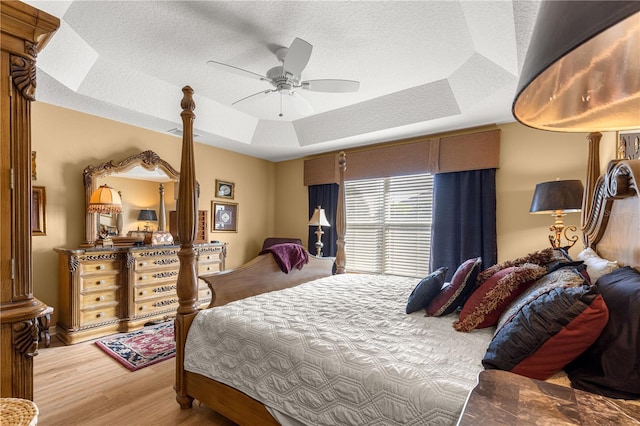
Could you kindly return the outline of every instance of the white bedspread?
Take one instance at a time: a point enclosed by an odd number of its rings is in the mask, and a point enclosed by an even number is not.
[[[475,386],[478,373],[483,369],[481,362],[494,330],[490,328],[466,333],[457,332],[451,327],[456,315],[439,318],[425,317],[423,312],[405,314],[407,298],[419,280],[414,278],[370,275],[346,274],[321,279],[293,288],[261,295],[200,312],[191,326],[186,345],[185,368],[236,388],[274,409],[308,425],[420,425],[455,424],[469,391]]]

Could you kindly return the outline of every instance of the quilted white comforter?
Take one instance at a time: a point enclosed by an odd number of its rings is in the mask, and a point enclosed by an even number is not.
[[[405,309],[407,298],[419,280],[414,278],[372,275],[346,274],[316,280],[290,289],[264,294],[199,312],[190,329],[186,345],[185,368],[231,386],[260,401],[268,407],[308,425],[418,425],[455,424],[469,391],[476,384],[477,374],[483,369],[481,362],[492,335],[493,328],[464,333],[457,332],[451,327],[456,315],[439,318],[425,317],[422,311],[407,315]]]

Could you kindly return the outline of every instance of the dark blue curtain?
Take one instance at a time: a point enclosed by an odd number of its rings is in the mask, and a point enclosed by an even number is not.
[[[448,282],[459,265],[467,259],[480,256],[483,261],[483,269],[493,265],[497,262],[495,169],[468,171],[436,174],[434,182],[434,204],[431,249],[431,271],[443,266],[449,267],[446,279]]]
[[[308,186],[309,198],[309,209],[308,218],[311,218],[315,208],[319,206],[324,209],[326,215],[331,227],[323,227],[322,243],[324,244],[322,251],[323,256],[328,257],[335,257],[337,252],[336,243],[337,242],[336,219],[338,199],[338,194],[339,184],[335,184],[312,185]],[[308,249],[311,254],[316,254],[315,242],[317,241],[317,237],[315,233],[316,227],[309,226],[308,243]]]

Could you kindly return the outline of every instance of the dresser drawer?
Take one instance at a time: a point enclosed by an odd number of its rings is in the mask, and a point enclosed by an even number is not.
[[[165,283],[169,282],[174,283],[177,281],[178,273],[178,269],[170,269],[166,270],[153,270],[138,272],[134,272],[134,282],[133,284],[137,287],[143,285]]]
[[[142,252],[134,254],[134,270],[140,273],[160,268],[164,269],[171,268],[179,269],[179,260],[177,256],[178,250],[166,249],[168,250],[162,250],[147,252]]]
[[[99,291],[102,289],[112,289],[121,286],[121,274],[117,273],[108,274],[102,274],[80,276],[80,286],[81,292],[86,291]]]
[[[153,285],[145,286],[137,286],[135,289],[135,293],[134,298],[136,302],[140,302],[145,301],[149,299],[156,299],[160,297],[164,297],[173,298],[177,297],[177,286],[175,282],[164,284],[159,284],[154,282]]]
[[[120,299],[120,292],[112,290],[106,290],[104,291],[95,291],[84,293],[80,293],[79,298],[80,306],[83,310],[97,305],[108,305],[114,303],[118,303]]]
[[[116,273],[121,271],[121,262],[118,260],[107,260],[103,261],[81,261],[78,267],[80,275],[88,275],[108,273]]]
[[[81,323],[82,327],[92,324],[105,322],[116,321],[119,319],[119,303],[110,303],[103,306],[92,307],[80,310],[81,314]]]
[[[167,298],[162,298],[139,301],[136,301],[135,308],[134,317],[149,316],[165,312],[176,312],[178,305],[178,298],[177,295]]]

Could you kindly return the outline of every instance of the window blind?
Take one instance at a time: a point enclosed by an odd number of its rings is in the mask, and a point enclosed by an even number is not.
[[[433,174],[420,174],[407,176],[358,180],[345,182],[347,228],[345,246],[349,271],[423,277],[427,275],[429,266],[433,189]]]

